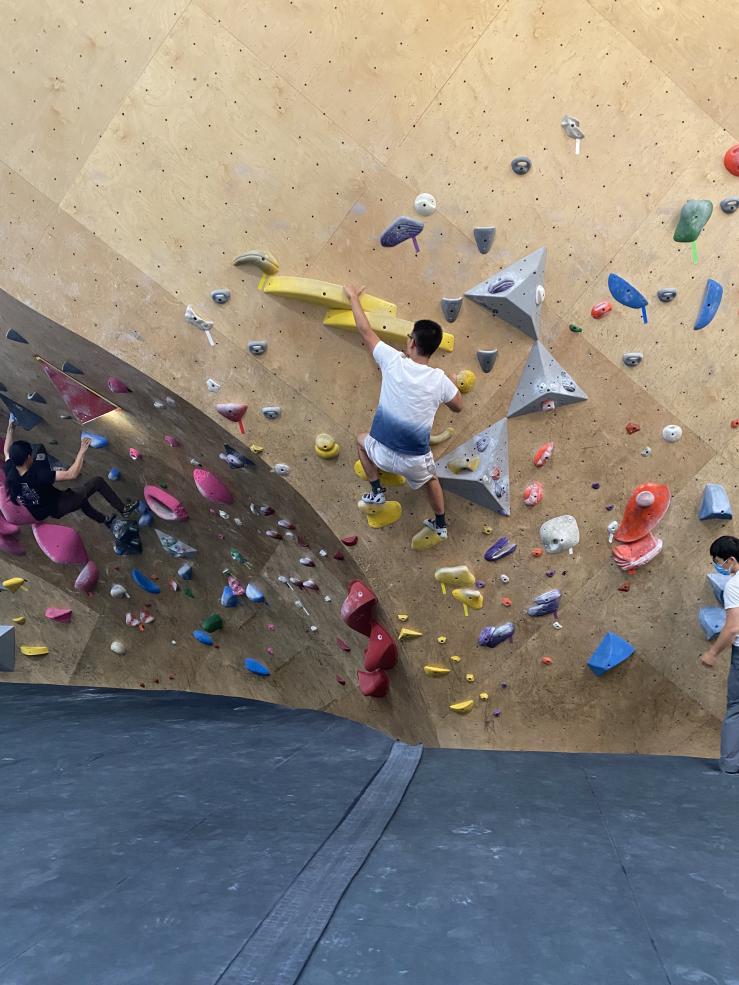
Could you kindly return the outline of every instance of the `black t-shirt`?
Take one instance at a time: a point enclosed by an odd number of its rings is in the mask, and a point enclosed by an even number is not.
[[[49,463],[44,446],[40,446],[35,453],[34,461],[28,471],[20,477],[20,492],[17,499],[20,504],[26,507],[36,520],[43,520],[54,512],[60,492],[54,487],[55,475]]]

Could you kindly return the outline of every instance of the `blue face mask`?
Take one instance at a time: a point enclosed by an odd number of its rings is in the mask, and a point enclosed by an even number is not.
[[[721,575],[730,576],[732,573],[714,561],[713,564],[716,571]]]

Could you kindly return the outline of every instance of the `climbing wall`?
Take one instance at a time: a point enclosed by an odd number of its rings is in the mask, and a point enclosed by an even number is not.
[[[738,509],[736,303],[739,217],[717,207],[739,187],[721,160],[739,135],[733,83],[739,29],[726,24],[717,47],[718,0],[647,5],[628,0],[421,3],[408,10],[378,0],[336,6],[319,0],[243,4],[231,0],[117,5],[106,2],[70,9],[60,2],[15,13],[5,24],[2,223],[4,252],[0,380],[10,396],[47,418],[37,440],[57,439],[68,456],[77,437],[31,355],[72,360],[102,389],[109,374],[134,380],[122,430],[98,460],[121,469],[125,482],[163,482],[201,509],[176,534],[198,548],[197,611],[182,592],[158,595],[156,623],[130,633],[147,641],[146,657],[110,653],[111,634],[123,635],[105,586],[77,603],[71,624],[45,626],[42,608],[68,604],[71,579],[26,544],[26,557],[0,556],[4,574],[27,577],[28,592],[0,593],[1,619],[29,605],[25,631],[54,630],[49,656],[17,663],[16,679],[188,687],[328,708],[406,737],[449,745],[709,754],[716,751],[725,672],[700,669],[699,605],[713,604],[705,582],[710,541],[732,524],[696,518],[705,483],[721,482]],[[421,553],[410,548],[428,510],[423,494],[393,488],[403,514],[394,524],[373,530],[354,505],[365,488],[354,473],[353,435],[369,426],[380,377],[353,332],[323,325],[324,306],[259,291],[262,270],[230,261],[250,249],[270,250],[282,275],[356,284],[397,305],[397,318],[441,317],[440,298],[461,296],[542,247],[548,248],[538,341],[588,399],[508,419],[510,517],[449,493],[450,541]],[[200,498],[192,483],[190,457],[239,490],[238,510],[274,500],[312,548],[325,548],[309,624],[279,576],[300,573],[297,544],[265,537],[272,517],[256,519],[240,551],[254,554],[267,599],[285,618],[250,615],[248,633],[227,609],[218,652],[185,638],[218,605],[232,528]],[[453,325],[454,347],[434,360],[447,371],[474,370],[477,380],[457,418],[441,409],[435,430],[456,429],[435,451],[439,458],[506,417],[526,374],[532,338],[467,298]],[[386,698],[364,697],[354,679],[367,641],[341,624],[338,607],[352,577],[374,588],[387,629],[424,634],[402,641]],[[627,575],[612,562],[608,526],[641,482],[668,484],[673,502],[657,530],[665,548],[649,565]],[[412,216],[419,192],[433,193],[439,205],[414,244],[382,248],[378,237],[397,216]],[[573,554],[536,556],[541,522],[565,514],[576,516],[581,536]],[[284,624],[291,656],[268,678],[244,677],[243,657],[268,660],[266,623]],[[433,578],[438,567],[467,565],[481,586],[482,608],[466,608]],[[629,659],[599,678],[585,665],[606,632],[616,633],[636,648]],[[710,199],[715,210],[694,244],[672,240],[681,209],[687,199]],[[224,442],[263,446],[255,471],[233,472],[216,457]],[[646,317],[610,297],[608,274],[617,273],[647,298]],[[723,303],[707,328],[693,329],[709,277],[723,285]],[[164,584],[173,565],[149,536],[140,565]],[[481,630],[511,620],[515,637],[492,649],[476,646]],[[562,594],[557,614],[528,616],[533,598],[556,587]],[[244,436],[214,409],[217,402],[247,403]],[[180,418],[182,445],[174,457],[162,442],[164,414]],[[338,458],[323,459],[313,451],[318,433],[329,433],[340,446]],[[518,546],[507,558],[488,562],[484,552],[503,535]],[[492,249],[482,256],[472,235],[474,227],[496,227]],[[187,305],[213,324],[211,338],[183,318]],[[359,537],[345,563],[332,561],[341,536]],[[475,355],[478,350],[499,350],[494,370],[483,375]],[[534,479],[542,483],[543,501],[527,508],[522,497]],[[580,145],[560,125],[566,113],[580,121]],[[536,469],[533,455],[553,441],[552,460]],[[108,542],[95,539],[95,558],[111,565]],[[28,347],[4,339],[12,326],[29,338]],[[684,432],[674,445],[660,435],[672,423]],[[510,169],[518,155],[533,162],[526,175]],[[590,308],[607,299],[613,310],[596,320]],[[168,393],[177,409],[156,410],[152,403]],[[45,393],[48,409],[25,399],[34,389]],[[219,288],[232,292],[222,307],[209,298]],[[625,352],[642,352],[639,366],[624,366]],[[663,305],[656,291],[670,287],[678,296]],[[143,450],[139,464],[126,459],[131,443]],[[262,356],[247,351],[255,340],[268,342]],[[278,419],[266,420],[262,407],[280,407]],[[343,631],[351,654],[336,647]],[[74,521],[90,540],[88,520]],[[425,665],[449,671],[428,677]]]

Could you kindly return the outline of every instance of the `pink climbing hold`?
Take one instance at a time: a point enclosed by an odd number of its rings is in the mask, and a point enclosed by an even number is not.
[[[180,447],[180,441],[175,437],[171,435],[164,435],[164,442],[171,447]]]
[[[66,608],[48,607],[45,612],[46,618],[61,623],[70,623],[72,616],[72,609]]]
[[[44,523],[34,523],[32,528],[36,541],[44,553],[55,563],[64,564],[86,565],[89,558],[82,539],[76,530],[68,526],[43,522]]]
[[[149,509],[159,518],[170,521],[184,521],[188,519],[188,512],[178,499],[166,491],[155,485],[145,485],[144,490],[144,498]]]
[[[362,694],[369,697],[380,698],[384,697],[388,693],[390,682],[387,674],[381,669],[370,672],[361,670],[357,670],[357,675],[359,687]]]
[[[389,632],[380,624],[373,622],[371,626],[370,638],[364,654],[364,667],[366,671],[389,670],[395,666],[397,658],[397,649],[395,641]]]
[[[229,403],[218,403],[216,407],[217,412],[227,419],[239,425],[240,434],[245,434],[243,423],[243,418],[248,408],[247,404]]]
[[[346,537],[341,538],[341,542],[346,546],[355,546],[358,542],[358,535],[351,535]]]
[[[369,587],[359,580],[352,580],[348,587],[348,593],[342,605],[340,614],[342,619],[349,627],[366,636],[370,636],[372,624],[372,616],[375,604],[377,600],[375,595]]]
[[[523,495],[524,504],[529,507],[532,507],[541,503],[544,497],[544,491],[542,485],[538,481],[534,480],[525,487]]]
[[[89,595],[93,593],[97,585],[99,577],[99,573],[98,568],[94,561],[90,560],[83,568],[75,581],[74,586],[76,590],[84,592]]]
[[[129,456],[132,461],[136,461],[141,460],[142,454],[139,450],[134,447],[129,447]]]
[[[19,532],[20,528],[17,524],[7,521],[1,513],[0,516],[0,535],[7,536],[16,536]]]
[[[225,484],[212,473],[202,468],[195,468],[193,471],[193,478],[199,493],[206,499],[211,502],[219,503],[228,505],[234,501],[233,496]]]
[[[116,377],[112,376],[109,377],[107,382],[108,388],[112,393],[118,394],[131,392],[130,389],[124,381]]]

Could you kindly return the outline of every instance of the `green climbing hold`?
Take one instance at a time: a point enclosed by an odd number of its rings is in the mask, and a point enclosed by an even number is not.
[[[673,237],[674,241],[679,242],[691,243],[695,241],[712,215],[713,206],[710,200],[688,200],[682,207],[679,218]]]
[[[194,595],[191,588],[187,585],[183,588],[183,593],[186,597],[190,598],[194,598]]]
[[[246,560],[243,556],[237,549],[233,548],[230,552],[230,555],[233,560],[239,563],[246,564]]]
[[[201,622],[202,629],[209,633],[219,630],[223,628],[223,620],[219,614],[215,613],[208,616]]]
[[[583,332],[583,328],[575,324],[570,324],[569,327],[570,331],[574,333],[581,333]]]

